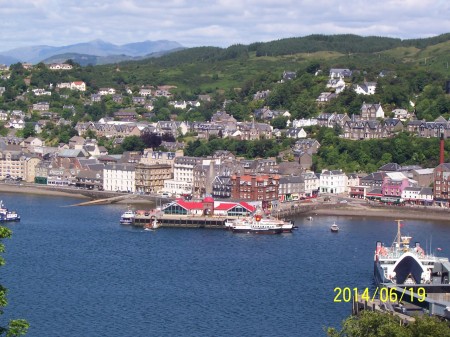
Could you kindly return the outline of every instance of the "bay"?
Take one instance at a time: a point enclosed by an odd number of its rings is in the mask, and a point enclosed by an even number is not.
[[[6,317],[27,319],[30,324],[29,337],[82,336],[325,336],[324,328],[339,325],[351,312],[351,303],[335,303],[335,288],[375,289],[372,278],[374,249],[377,239],[390,245],[396,233],[396,223],[391,219],[321,216],[308,221],[302,217],[295,219],[299,229],[293,233],[269,236],[237,235],[227,231],[204,229],[161,229],[152,232],[118,225],[118,219],[126,207],[122,205],[79,207],[65,207],[77,203],[78,199],[4,194],[3,201],[8,208],[17,210],[22,216],[22,222],[6,225],[14,231],[12,239],[5,240],[7,265],[0,269],[1,283],[8,288],[9,303],[5,312]],[[431,238],[433,250],[440,246],[443,255],[450,255],[450,227],[444,222],[408,221],[402,231],[429,248]],[[341,231],[335,235],[328,228],[334,221],[339,225]]]

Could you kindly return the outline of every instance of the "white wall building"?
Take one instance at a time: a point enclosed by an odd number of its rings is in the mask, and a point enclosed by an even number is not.
[[[131,164],[109,164],[104,167],[103,172],[103,178],[104,190],[109,191],[135,192],[135,166]]]
[[[323,193],[337,194],[344,193],[347,189],[347,175],[340,170],[322,170],[320,177],[320,192]]]
[[[308,196],[312,196],[313,192],[314,191],[318,191],[320,187],[320,181],[317,175],[313,172],[308,172],[301,174],[304,179],[305,187],[305,195]]]
[[[192,193],[193,183],[193,170],[195,166],[202,163],[202,159],[194,157],[181,156],[175,158],[173,166],[174,168],[174,179],[164,181],[164,191],[176,195],[187,193]]]

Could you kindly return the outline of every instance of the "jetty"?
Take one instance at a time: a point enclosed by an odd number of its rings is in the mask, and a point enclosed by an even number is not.
[[[361,294],[353,298],[352,305],[352,315],[357,315],[363,310],[367,310],[381,312],[389,312],[399,317],[404,324],[407,324],[414,321],[414,316],[428,315],[438,317],[442,319],[450,320],[450,285],[438,285],[426,284],[402,285],[384,284],[383,287],[387,288],[386,294],[389,294],[387,300],[383,301],[378,297],[368,301],[363,299]],[[417,294],[420,287],[426,296]],[[397,298],[397,301],[390,301],[389,298]],[[391,296],[394,291],[396,296]]]

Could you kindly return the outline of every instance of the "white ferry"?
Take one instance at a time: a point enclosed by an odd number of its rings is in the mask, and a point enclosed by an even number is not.
[[[402,220],[396,220],[398,228],[396,237],[391,247],[384,246],[381,242],[377,241],[374,257],[374,277],[378,285],[382,283],[401,285],[426,284],[439,285],[449,285],[449,278],[450,266],[449,259],[444,257],[438,257],[430,253],[425,252],[418,241],[412,247],[410,243],[413,237],[401,235]]]
[[[287,222],[273,218],[264,218],[259,214],[255,214],[254,216],[237,219],[234,220],[231,227],[232,231],[238,233],[244,233],[267,234],[279,234],[285,232],[290,232],[293,227],[293,223]]]

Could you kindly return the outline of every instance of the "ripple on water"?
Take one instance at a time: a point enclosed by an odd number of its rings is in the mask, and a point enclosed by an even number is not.
[[[296,220],[300,228],[292,234],[269,236],[238,235],[218,230],[161,229],[151,232],[118,225],[118,219],[124,210],[123,206],[62,207],[76,202],[70,199],[9,195],[4,199],[5,205],[20,211],[23,221],[11,226],[14,230],[14,237],[6,243],[8,264],[2,270],[2,282],[10,289],[7,315],[27,318],[32,325],[28,337],[79,336],[293,336],[324,336],[323,326],[337,326],[350,312],[350,304],[333,303],[334,287],[372,287],[372,257],[375,241],[379,239],[389,244],[395,234],[395,222],[359,218],[315,217],[313,221]],[[450,233],[441,223],[411,222],[405,227],[425,242],[433,232],[433,244],[449,252]],[[329,227],[335,220],[342,230],[337,234],[330,233]]]

